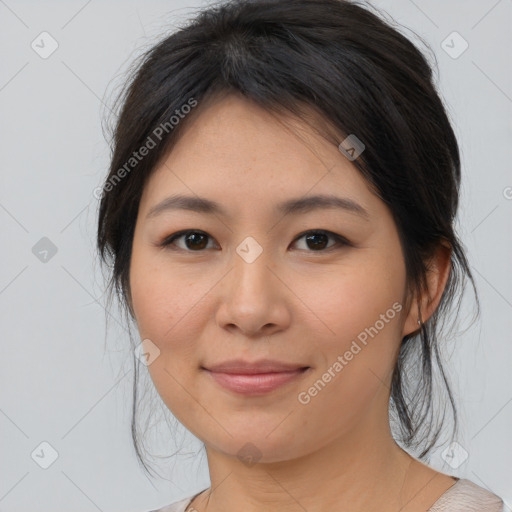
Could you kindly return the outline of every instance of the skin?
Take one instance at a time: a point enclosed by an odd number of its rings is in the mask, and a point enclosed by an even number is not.
[[[388,418],[390,383],[402,337],[418,328],[418,303],[424,323],[432,315],[439,302],[450,268],[449,250],[441,246],[430,263],[429,290],[409,307],[403,255],[394,220],[386,204],[372,193],[356,168],[338,149],[301,121],[283,116],[280,120],[239,96],[230,95],[208,105],[185,126],[181,138],[151,176],[143,191],[134,235],[130,271],[131,304],[142,340],[150,339],[161,352],[147,368],[161,397],[178,420],[205,444],[213,492],[207,490],[193,500],[188,510],[215,512],[298,511],[319,512],[424,511],[456,481],[451,477],[436,471],[408,455],[392,439]],[[263,396],[239,395],[221,388],[201,367],[236,357],[253,360],[267,357],[311,367],[305,375]],[[299,393],[309,389],[366,328],[374,325],[397,302],[404,307],[363,347],[307,405],[298,401]],[[283,216],[273,210],[280,201],[321,193],[352,198],[369,212],[367,220],[343,209],[323,209]],[[179,193],[217,200],[227,211],[228,217],[182,210],[166,211],[148,219],[150,209],[168,196]],[[319,228],[344,236],[352,245],[341,245],[333,238],[320,239],[325,248],[318,248],[299,234]],[[158,245],[168,236],[185,229],[198,230],[207,234],[199,248],[182,236],[167,248]],[[235,250],[247,236],[252,236],[264,251],[249,264]],[[236,454],[248,442],[256,447],[259,459],[253,466],[245,463]]]

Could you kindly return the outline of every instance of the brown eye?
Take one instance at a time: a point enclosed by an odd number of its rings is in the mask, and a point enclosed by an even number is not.
[[[330,249],[338,243],[340,245],[349,245],[348,241],[336,234],[325,230],[314,230],[302,234],[296,238],[296,241],[304,238],[306,242],[306,250],[310,252],[319,252]],[[334,244],[328,245],[330,238],[336,242]]]
[[[175,241],[181,239],[184,241],[184,246],[177,246],[178,249],[187,250],[191,252],[199,252],[207,247],[209,237],[206,233],[199,231],[189,230],[173,234],[167,238],[160,244],[162,247],[166,247],[172,249]]]

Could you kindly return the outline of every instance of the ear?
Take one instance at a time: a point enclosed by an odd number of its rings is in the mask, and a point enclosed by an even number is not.
[[[427,272],[426,277],[428,289],[423,292],[420,298],[416,297],[411,303],[403,328],[402,337],[419,330],[420,326],[417,321],[421,319],[422,323],[426,323],[438,307],[450,273],[451,267],[451,256],[452,250],[448,243],[443,241],[437,248],[435,253],[427,263]]]

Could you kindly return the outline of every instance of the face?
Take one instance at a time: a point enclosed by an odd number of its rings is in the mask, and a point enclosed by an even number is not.
[[[160,352],[147,368],[161,397],[175,417],[210,448],[234,456],[250,441],[263,462],[284,461],[307,454],[338,440],[347,439],[363,426],[375,429],[387,416],[389,384],[402,336],[415,329],[415,321],[405,315],[405,266],[396,226],[386,205],[371,192],[359,172],[339,150],[298,120],[286,119],[287,125],[242,98],[231,95],[205,108],[186,128],[177,145],[151,176],[142,194],[133,242],[130,276],[132,304],[141,340],[149,339]],[[277,387],[270,386],[271,378],[262,377],[259,382],[270,387],[227,388],[220,382],[223,376],[204,369],[235,359],[253,362],[268,359],[307,369],[278,375],[284,381]],[[216,202],[220,211],[183,208],[178,204],[162,206],[167,198],[179,195]],[[316,196],[341,198],[338,205],[297,204],[286,212],[280,205]],[[226,377],[234,385],[257,379]]]

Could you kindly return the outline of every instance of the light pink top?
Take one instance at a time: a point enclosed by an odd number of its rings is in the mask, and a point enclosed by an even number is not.
[[[460,478],[456,483],[440,496],[437,500],[426,512],[507,512],[503,501],[495,494],[481,487],[469,480]],[[159,509],[149,512],[186,512],[186,508],[199,493]],[[194,512],[192,508],[190,512]]]

